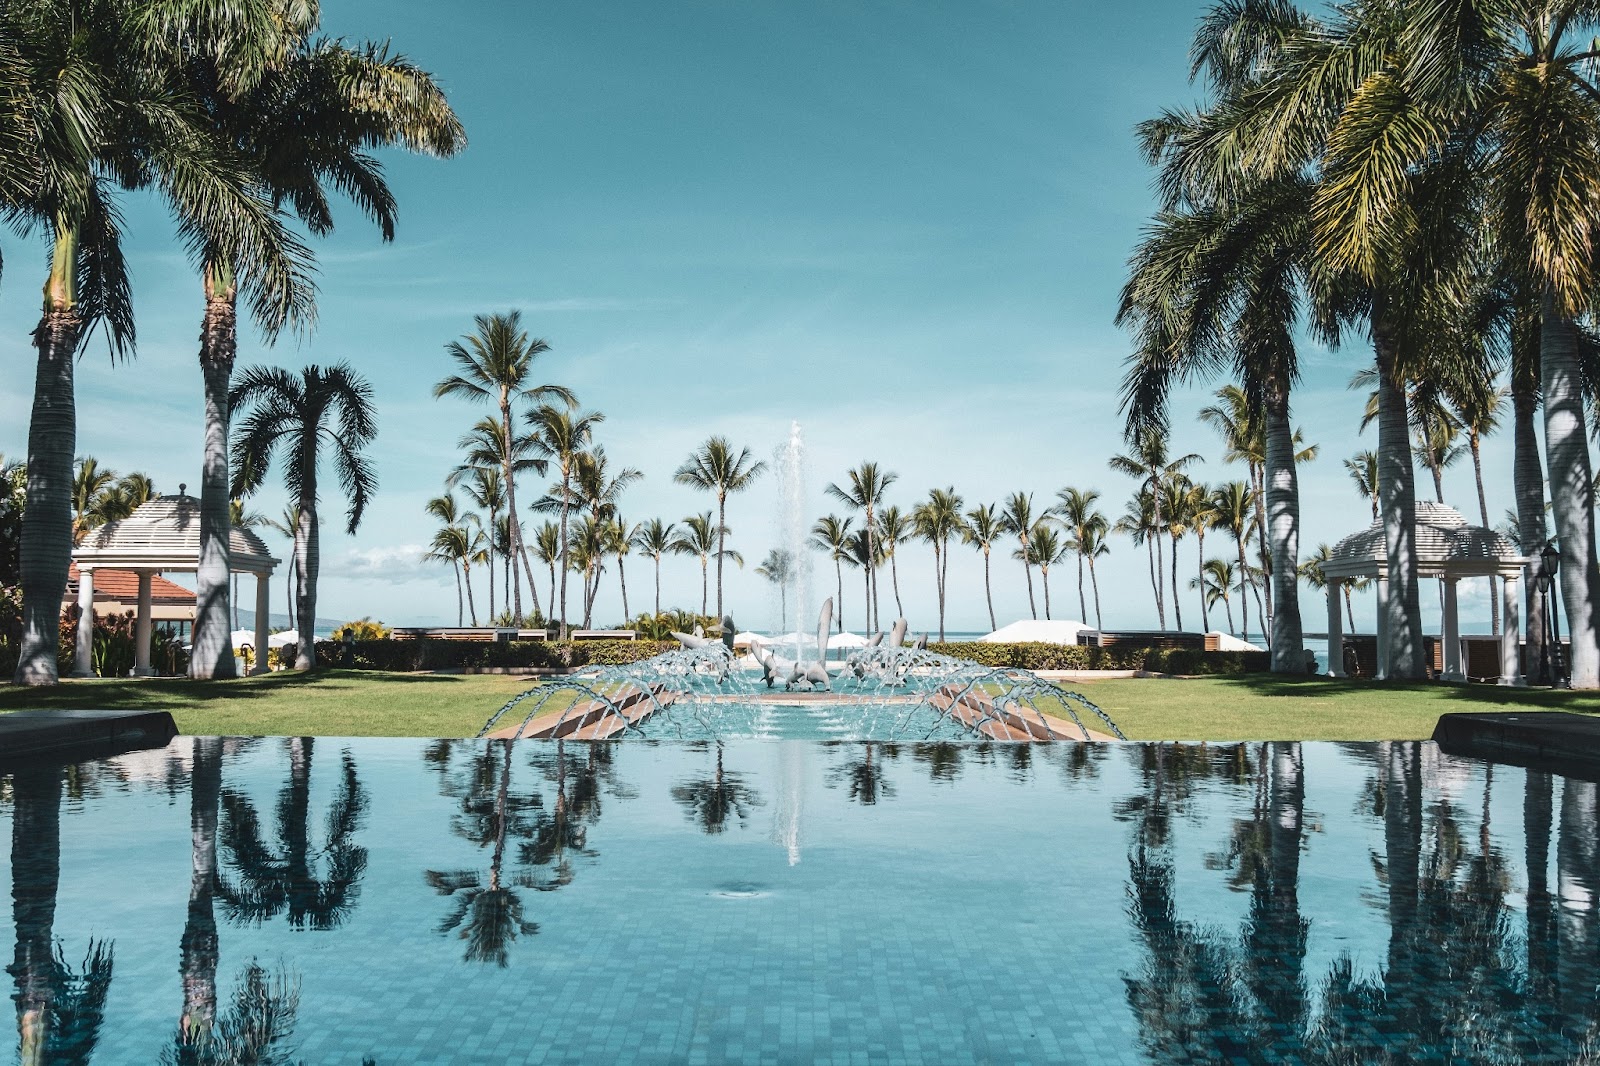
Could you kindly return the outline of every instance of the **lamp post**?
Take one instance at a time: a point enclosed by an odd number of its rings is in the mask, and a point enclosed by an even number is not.
[[[1541,566],[1536,579],[1544,610],[1543,645],[1540,658],[1539,684],[1555,686],[1559,683],[1560,668],[1559,649],[1555,644],[1557,630],[1552,609],[1551,588],[1559,570],[1561,555],[1554,542],[1549,540],[1540,552]],[[1556,660],[1552,664],[1552,654]]]

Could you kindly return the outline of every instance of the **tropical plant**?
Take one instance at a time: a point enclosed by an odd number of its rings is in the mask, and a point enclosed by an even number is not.
[[[702,600],[700,613],[705,616],[708,605],[709,564],[712,557],[717,557],[719,571],[723,557],[731,558],[738,566],[743,567],[743,558],[740,553],[723,547],[727,530],[714,522],[711,511],[688,516],[682,520],[682,527],[673,543],[673,553],[698,557],[702,570]]]
[[[673,473],[675,481],[715,495],[717,503],[717,564],[716,617],[723,618],[723,558],[738,556],[725,550],[724,539],[728,532],[726,521],[726,501],[729,494],[741,492],[750,487],[766,469],[765,461],[754,460],[749,448],[740,448],[737,453],[726,438],[712,435]]]
[[[1038,615],[1034,595],[1032,579],[1032,558],[1028,550],[1028,540],[1034,527],[1043,517],[1034,515],[1032,493],[1016,492],[1006,499],[1000,512],[1000,522],[1004,531],[1017,539],[1018,551],[1013,554],[1024,563],[1031,618],[1037,619]]]
[[[311,234],[323,237],[334,229],[328,188],[341,191],[377,225],[384,241],[394,239],[396,204],[372,149],[397,146],[438,157],[454,155],[466,145],[463,128],[430,75],[383,45],[319,37],[316,6],[286,4],[281,0],[244,0],[226,10],[194,5],[157,5],[154,10],[172,54],[167,56],[201,107],[210,140],[239,154],[249,167],[237,196],[259,189],[277,206],[287,206]],[[201,534],[192,672],[195,677],[230,676],[233,665],[228,629],[229,386],[236,355],[238,290],[244,281],[257,325],[270,343],[285,325],[311,319],[314,289],[307,270],[295,262],[298,246],[291,242],[251,255],[200,227],[190,233],[190,249],[202,278],[205,307],[199,352],[205,399],[205,448],[200,497]]]
[[[291,551],[300,523],[300,512],[298,507],[292,503],[285,507],[279,518],[263,518],[263,525],[291,541]],[[288,624],[292,626],[296,617],[295,605],[298,601],[300,594],[299,575],[291,562],[290,571],[284,582],[286,599],[286,617]]]
[[[952,540],[961,538],[965,523],[961,508],[964,502],[953,487],[931,490],[926,500],[913,511],[912,523],[918,537],[933,547],[938,603],[939,639],[942,643],[945,638],[945,619],[949,546]]]
[[[1147,550],[1148,570],[1158,614],[1162,612],[1161,572],[1158,568],[1156,551],[1159,547],[1159,530],[1155,523],[1156,507],[1154,495],[1148,488],[1142,487],[1125,503],[1124,512],[1112,526],[1112,532],[1126,535],[1136,544],[1143,544]]]
[[[1065,559],[1070,552],[1070,540],[1064,541],[1054,527],[1041,522],[1034,526],[1025,549],[1018,549],[1019,553],[1025,552],[1032,564],[1038,566],[1041,572],[1041,582],[1044,593],[1045,619],[1052,620],[1051,601],[1048,580],[1050,566]],[[944,637],[941,629],[941,642]]]
[[[568,632],[567,611],[567,573],[569,569],[569,519],[574,500],[574,481],[578,459],[592,440],[595,427],[604,421],[604,415],[598,411],[577,412],[574,398],[566,392],[567,407],[560,407],[547,403],[540,404],[525,415],[530,426],[529,445],[531,453],[556,464],[559,478],[559,556],[561,577],[559,606],[561,639],[565,640]],[[556,606],[552,604],[552,614],[556,614]]]
[[[476,466],[465,479],[464,492],[472,504],[486,512],[488,597],[487,615],[492,619],[496,616],[495,558],[502,553],[508,564],[512,562],[509,514],[501,515],[507,508],[504,479],[500,468],[491,466]],[[540,611],[536,589],[530,576],[529,587],[535,615]],[[505,529],[504,545],[500,544],[502,519]],[[514,607],[511,612],[514,619],[516,613]]]
[[[847,557],[847,546],[851,535],[853,520],[848,517],[841,517],[830,514],[819,519],[811,530],[811,546],[827,553],[836,566],[836,607],[835,616],[839,633],[844,631],[842,591],[842,564]]]
[[[631,551],[641,527],[636,524],[630,526],[624,518],[618,516],[611,519],[606,528],[605,539],[609,552],[617,561],[619,584],[624,618],[630,617],[627,594],[625,570],[625,558]]]
[[[1214,607],[1219,602],[1225,606],[1230,632],[1236,632],[1231,606],[1231,592],[1239,582],[1239,576],[1234,564],[1219,558],[1212,558],[1204,563],[1200,574],[1190,580],[1190,587],[1200,590],[1208,606]]]
[[[1252,570],[1246,559],[1246,547],[1258,528],[1252,521],[1254,493],[1247,482],[1231,481],[1216,487],[1213,491],[1211,506],[1215,527],[1228,533],[1235,543],[1237,559],[1237,572],[1241,586],[1241,636],[1248,640],[1249,628],[1249,600],[1243,589],[1256,596],[1259,611],[1261,605],[1259,589],[1253,580]]]
[[[898,546],[910,540],[913,535],[912,523],[909,516],[898,507],[892,505],[883,508],[878,517],[878,528],[876,537],[881,554],[889,564],[891,570],[892,588],[895,600],[897,618],[903,618],[905,614],[898,585],[896,550]]]
[[[1070,486],[1057,491],[1057,503],[1052,512],[1054,518],[1067,534],[1067,548],[1078,556],[1077,585],[1080,603],[1080,618],[1087,620],[1088,614],[1084,591],[1085,558],[1078,546],[1089,536],[1088,531],[1092,524],[1106,525],[1106,520],[1095,506],[1101,494],[1094,490],[1081,490]]]
[[[331,639],[337,642],[344,640],[347,635],[352,640],[363,641],[389,639],[391,630],[380,622],[365,616],[358,620],[346,622],[332,631]]]
[[[881,469],[876,461],[865,461],[857,468],[847,471],[848,488],[831,482],[827,487],[826,493],[850,509],[863,512],[867,548],[863,564],[869,590],[867,608],[866,631],[882,628],[878,608],[878,590],[876,572],[878,557],[877,539],[880,533],[877,522],[878,511],[883,507],[883,497],[888,488],[898,479],[898,474]]]
[[[91,456],[76,460],[72,487],[73,533],[72,540],[75,545],[80,544],[89,531],[101,523],[96,513],[96,504],[115,484],[117,477],[116,471],[101,467],[97,459]]]
[[[295,534],[294,567],[297,585],[296,624],[299,635],[295,669],[311,669],[315,664],[315,615],[320,552],[318,503],[320,462],[324,443],[331,447],[333,467],[341,490],[347,498],[346,531],[353,535],[377,487],[376,475],[363,451],[378,434],[372,389],[346,362],[326,368],[311,364],[297,376],[279,368],[254,367],[247,370],[230,392],[230,405],[235,412],[249,407],[233,442],[233,494],[241,498],[252,494],[264,481],[274,457],[280,460],[284,482],[299,518]]]
[[[454,496],[448,493],[428,501],[424,509],[443,524],[434,534],[424,559],[447,563],[455,573],[458,596],[458,626],[462,626],[462,593],[464,585],[467,606],[472,625],[478,625],[470,574],[471,563],[488,560],[485,538],[477,514],[460,511]]]
[[[1142,534],[1149,551],[1153,546],[1153,578],[1158,618],[1162,630],[1166,629],[1165,597],[1162,588],[1165,571],[1159,534],[1172,535],[1170,519],[1162,511],[1162,494],[1168,483],[1177,479],[1186,467],[1202,459],[1198,454],[1190,453],[1175,457],[1170,456],[1167,433],[1156,424],[1141,424],[1130,429],[1130,452],[1113,456],[1109,463],[1111,469],[1139,480],[1141,493],[1145,493],[1151,509]],[[1174,611],[1180,610],[1175,602]]]
[[[754,572],[774,585],[780,593],[780,631],[787,623],[787,588],[795,573],[795,567],[792,553],[782,549],[771,549],[761,564],[756,567]]]
[[[1074,540],[1074,550],[1080,559],[1087,561],[1095,608],[1096,630],[1103,629],[1095,561],[1109,554],[1110,549],[1107,539],[1111,527],[1104,515],[1096,514],[1082,529]]]
[[[1370,502],[1373,522],[1379,521],[1380,490],[1379,483],[1379,460],[1376,451],[1365,450],[1344,461],[1344,466],[1352,482],[1361,496]]]
[[[550,580],[549,601],[553,610],[556,604],[556,568],[562,559],[561,529],[554,521],[545,521],[534,533],[534,554],[539,561],[547,566]]]
[[[997,628],[993,605],[990,575],[991,567],[991,555],[993,546],[1006,531],[995,504],[977,505],[966,513],[963,534],[964,541],[980,550],[984,560],[984,574],[986,601],[992,632]]]
[[[673,552],[677,526],[673,523],[664,523],[659,517],[637,526],[634,538],[634,546],[652,559],[654,566],[654,615],[661,615],[660,598],[660,568],[663,555]]]
[[[517,461],[522,450],[514,431],[512,403],[532,400],[540,405],[530,416],[537,434],[545,428],[537,417],[553,398],[564,402],[570,409],[577,404],[570,390],[555,384],[532,384],[531,379],[537,359],[551,349],[543,339],[531,338],[522,327],[520,311],[474,316],[475,331],[447,344],[445,350],[457,372],[439,381],[433,388],[434,397],[459,396],[475,403],[496,404],[501,437],[500,454],[508,514],[512,515],[511,528],[513,562],[512,611],[520,620],[523,614],[520,578],[515,564],[520,561],[532,589],[533,581],[532,567],[524,551],[516,502]],[[544,459],[532,458],[529,465],[542,476],[546,470]],[[532,444],[535,454],[542,450]],[[544,451],[547,458],[558,458]],[[563,635],[565,630],[563,601]]]

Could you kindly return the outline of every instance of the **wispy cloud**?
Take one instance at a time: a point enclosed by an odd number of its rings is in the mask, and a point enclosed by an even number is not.
[[[399,585],[423,582],[434,585],[446,583],[447,570],[439,564],[422,562],[426,548],[420,544],[403,544],[399,545],[352,549],[331,569],[331,576],[355,580],[376,581]]]

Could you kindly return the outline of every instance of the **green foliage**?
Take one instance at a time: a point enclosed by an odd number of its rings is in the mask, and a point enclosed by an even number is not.
[[[131,675],[136,661],[136,619],[132,610],[119,615],[98,616],[95,620],[90,662],[95,676],[105,678],[123,678]],[[175,677],[188,675],[189,656],[177,639],[159,625],[152,630],[151,665],[158,675]],[[69,674],[75,666],[77,623],[70,613],[61,615],[57,662],[61,675]],[[16,643],[0,647],[0,666],[9,657],[14,665]],[[0,597],[0,615],[4,614],[3,597]],[[0,645],[5,643],[4,633],[0,631]]]
[[[1032,670],[1141,670],[1157,673],[1216,676],[1260,672],[1270,670],[1270,655],[1265,652],[1209,652],[1188,648],[1110,647],[1040,643],[1003,643],[960,642],[929,644],[930,651],[993,667]]]
[[[710,616],[679,609],[670,609],[655,615],[641,613],[629,623],[628,628],[634,629],[643,640],[672,642],[672,631],[692,634],[699,625],[708,635],[719,636],[722,630],[719,621]]]
[[[357,641],[369,641],[386,639],[390,634],[390,628],[365,616],[361,619],[344,623],[333,631],[332,638],[335,642],[342,642],[348,633]]]
[[[435,639],[380,639],[355,642],[353,669],[407,672],[491,668],[530,668],[561,669],[586,666],[626,665],[676,648],[676,643],[646,640],[622,641],[547,642],[543,641],[511,642]],[[345,648],[340,641],[318,641],[317,661],[343,665]],[[286,646],[281,653],[285,661],[293,662],[295,647]]]

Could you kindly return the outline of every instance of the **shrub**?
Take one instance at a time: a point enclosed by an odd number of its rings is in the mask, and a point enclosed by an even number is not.
[[[380,622],[376,622],[365,616],[362,619],[345,623],[333,631],[331,639],[341,643],[348,632],[358,641],[380,640],[389,637],[391,631]]]
[[[627,665],[675,648],[677,643],[656,641],[508,642],[436,639],[381,639],[355,642],[351,649],[353,663],[345,663],[346,648],[342,642],[319,641],[316,649],[318,663],[328,666],[350,666],[356,669],[408,672],[436,670],[487,668],[537,668],[558,669],[596,665]],[[282,662],[292,663],[297,649],[291,644],[281,649]]]
[[[1270,666],[1269,654],[1264,652],[1207,652],[1197,649],[1168,649],[1122,646],[1108,647],[1038,643],[1011,643],[954,642],[930,644],[929,650],[989,666],[1033,670],[1142,670],[1161,673],[1215,675],[1267,671]]]

